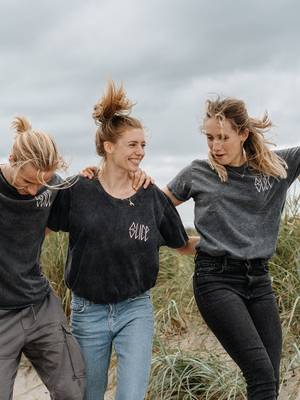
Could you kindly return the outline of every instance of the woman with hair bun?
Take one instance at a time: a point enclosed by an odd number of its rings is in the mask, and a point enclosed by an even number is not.
[[[94,178],[90,180],[80,176],[77,183],[70,188],[59,193],[58,207],[54,209],[49,222],[49,227],[55,231],[62,230],[70,233],[68,257],[65,276],[67,285],[72,291],[72,331],[79,342],[85,358],[87,374],[86,400],[103,400],[107,385],[108,369],[113,345],[117,355],[117,379],[116,400],[142,400],[146,393],[151,362],[153,327],[153,313],[149,290],[155,285],[159,266],[159,246],[165,245],[175,248],[181,248],[182,253],[193,252],[196,239],[189,241],[176,210],[168,198],[153,184],[146,190],[141,189],[135,192],[128,174],[137,171],[145,153],[145,135],[141,122],[130,115],[133,104],[127,99],[123,87],[118,88],[110,81],[106,93],[94,108],[93,117],[98,127],[96,134],[96,147],[98,155],[103,157],[103,164]]]
[[[195,160],[178,174],[164,190],[176,206],[193,197],[195,204],[195,226],[201,238],[198,245],[195,261],[194,290],[196,301],[202,317],[228,353],[241,369],[246,380],[249,400],[275,400],[278,395],[280,362],[282,339],[280,320],[268,270],[268,262],[275,250],[281,215],[288,189],[299,175],[300,169],[300,147],[271,151],[263,133],[273,125],[267,114],[261,119],[249,117],[244,102],[233,98],[218,99],[207,102],[203,131],[206,136],[208,145],[208,160]]]
[[[14,383],[22,352],[29,359],[49,391],[51,398],[59,400],[82,400],[84,390],[84,365],[79,346],[71,335],[60,301],[53,292],[47,279],[41,272],[39,258],[49,215],[57,194],[57,189],[65,185],[55,173],[59,169],[65,168],[66,164],[60,155],[52,138],[44,132],[33,130],[28,120],[24,117],[16,117],[12,125],[16,132],[9,162],[0,166],[0,389],[0,400],[12,400]]]

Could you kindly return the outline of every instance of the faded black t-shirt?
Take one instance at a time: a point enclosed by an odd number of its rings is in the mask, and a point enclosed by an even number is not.
[[[175,248],[183,247],[188,239],[178,213],[168,198],[154,185],[147,189],[141,189],[129,199],[122,200],[114,198],[105,192],[98,180],[90,180],[80,177],[77,183],[68,189],[61,191],[58,196],[52,209],[48,224],[49,228],[55,231],[62,230],[70,233],[68,257],[65,273],[66,284],[78,295],[97,303],[113,303],[137,296],[155,285],[159,267],[159,246],[164,245]]]
[[[45,276],[41,273],[39,262],[41,247],[43,241],[48,218],[51,206],[58,191],[43,187],[35,196],[19,194],[15,188],[8,183],[0,171],[0,309],[14,309],[23,308],[33,304],[37,304],[44,299],[50,289],[49,283]],[[55,175],[49,184],[54,185],[62,181],[59,177]]]

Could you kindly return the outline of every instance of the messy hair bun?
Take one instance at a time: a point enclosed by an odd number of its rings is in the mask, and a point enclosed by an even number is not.
[[[17,116],[19,117],[15,117],[15,118],[11,124],[12,128],[16,131],[17,134],[20,134],[29,131],[31,131],[32,128],[30,123],[27,119],[26,117],[22,116]]]
[[[130,116],[131,111],[134,104],[127,98],[126,93],[122,85],[117,88],[113,81],[109,81],[107,85],[106,91],[102,98],[101,98],[94,107],[92,116],[98,128],[95,137],[97,154],[100,156],[105,157],[106,155],[103,142],[108,141],[115,143],[122,133],[129,128],[142,128],[140,121]]]
[[[57,169],[65,169],[67,165],[59,153],[56,144],[50,135],[41,131],[33,130],[31,125],[27,118],[23,116],[16,116],[11,125],[16,134],[11,155],[11,161],[18,169],[29,163],[38,171],[54,171]]]

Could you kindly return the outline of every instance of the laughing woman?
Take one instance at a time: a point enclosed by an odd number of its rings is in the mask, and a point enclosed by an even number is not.
[[[87,381],[86,400],[103,400],[107,384],[108,369],[113,345],[118,359],[116,400],[142,400],[146,393],[151,361],[153,326],[153,313],[149,290],[155,285],[159,266],[159,248],[162,244],[175,248],[183,248],[182,252],[188,252],[192,245],[188,239],[177,212],[169,199],[154,185],[147,189],[134,190],[128,172],[136,172],[145,154],[145,135],[141,122],[130,115],[132,105],[126,97],[123,87],[117,89],[111,81],[106,93],[94,108],[93,116],[98,126],[96,134],[96,147],[98,155],[104,158],[104,162],[97,176],[91,180],[80,177],[77,183],[70,188],[59,193],[57,207],[53,210],[48,226],[54,230],[62,230],[70,233],[69,249],[66,270],[66,280],[68,287],[72,289],[72,329],[81,346],[86,363]]]

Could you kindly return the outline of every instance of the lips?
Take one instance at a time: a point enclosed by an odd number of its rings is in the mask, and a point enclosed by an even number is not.
[[[139,164],[141,161],[141,159],[129,159],[129,161],[135,164]]]
[[[216,158],[220,158],[226,155],[224,154],[216,154],[214,155]]]

